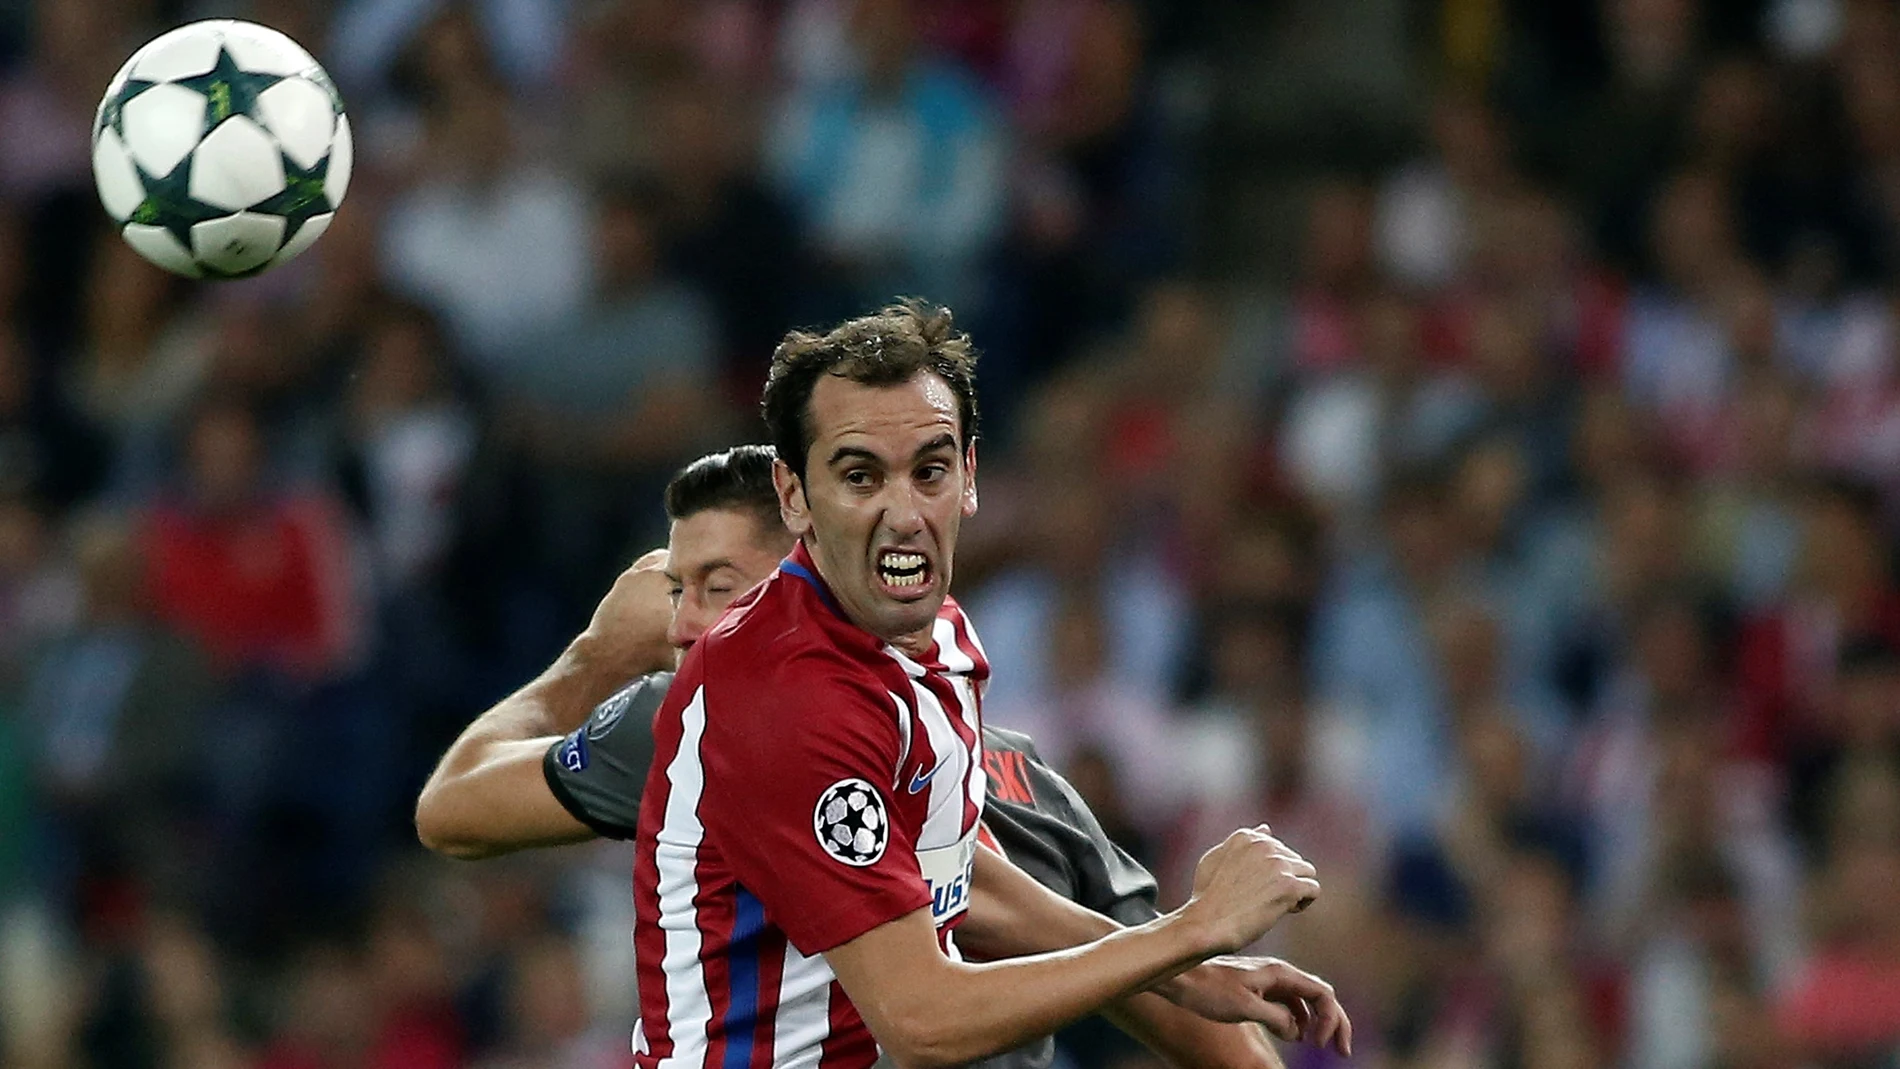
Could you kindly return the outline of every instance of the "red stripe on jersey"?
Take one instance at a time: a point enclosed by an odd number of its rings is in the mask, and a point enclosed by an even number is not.
[[[990,671],[989,665],[966,615],[957,606],[949,617],[954,627],[958,647],[977,667],[970,675],[972,691],[975,696],[980,721],[982,701]]]
[[[759,937],[759,1009],[754,1031],[752,1054],[749,1069],[772,1069],[776,1035],[776,1020],[787,945],[784,933],[769,924]]]
[[[879,1052],[875,1040],[841,986],[834,980],[829,987],[830,1033],[822,1043],[819,1069],[854,1069],[871,1066],[877,1059]]]
[[[932,670],[915,682],[922,685],[942,705],[946,717],[961,746],[972,755],[973,763],[981,753],[976,732],[965,718],[965,707],[956,686],[944,675]],[[961,828],[967,832],[980,818],[980,809],[977,800],[966,793]]]
[[[718,893],[709,893],[707,888],[717,886],[717,878],[707,864],[707,851],[701,849],[696,867],[696,884],[699,889],[693,900],[695,922],[700,934],[700,958],[711,1014],[706,1027],[708,1044],[705,1062],[706,1066],[724,1066],[727,1043],[724,1027],[732,1008],[730,953],[735,910],[731,890],[723,888]]]
[[[635,1060],[644,1069],[650,1069],[672,1053],[674,1045],[670,1033],[670,1010],[664,972],[665,932],[655,924],[635,925],[636,992],[640,1003],[641,1035],[645,1049]],[[671,789],[664,771],[678,750],[680,736],[675,719],[671,724],[656,723],[656,760],[642,799],[642,825],[647,823],[646,813],[664,814]],[[660,916],[659,874],[654,837],[643,829],[636,843],[633,882],[636,916],[654,918]]]

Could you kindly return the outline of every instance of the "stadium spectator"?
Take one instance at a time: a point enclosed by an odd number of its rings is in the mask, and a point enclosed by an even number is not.
[[[1761,370],[1747,375],[1739,387],[1734,410],[1732,466],[1725,476],[1702,486],[1696,505],[1698,556],[1708,561],[1728,597],[1748,612],[1766,611],[1785,595],[1796,568],[1802,540],[1798,502],[1800,481],[1796,441],[1801,414],[1798,387],[1784,375]]]
[[[159,475],[161,441],[207,377],[211,346],[202,317],[178,309],[179,281],[141,260],[125,243],[109,233],[98,236],[85,302],[83,351],[66,373],[66,385],[83,415],[110,435],[118,452],[116,482],[146,490]]]
[[[1319,599],[1312,650],[1313,684],[1319,699],[1362,724],[1369,745],[1359,789],[1369,805],[1375,835],[1398,835],[1423,830],[1447,787],[1452,740],[1443,705],[1443,691],[1428,634],[1428,608],[1448,592],[1462,565],[1452,529],[1443,480],[1425,476],[1394,482],[1382,504],[1384,538],[1377,553],[1341,558]]]
[[[514,958],[507,986],[507,1028],[500,1049],[476,1062],[476,1069],[526,1069],[547,1066],[556,1069],[612,1069],[623,1062],[625,1037],[590,1029],[580,959],[571,941],[557,936],[540,936],[521,948]]]
[[[398,591],[415,589],[432,577],[446,551],[462,476],[474,447],[475,417],[455,394],[442,336],[434,318],[421,308],[399,304],[386,309],[367,329],[367,344],[347,402],[344,462],[348,473],[357,481],[382,584]]]
[[[722,373],[744,388],[743,397],[760,386],[762,357],[776,345],[785,323],[790,322],[808,263],[800,221],[787,202],[761,178],[757,147],[749,137],[754,120],[735,91],[715,83],[683,80],[657,95],[650,120],[657,139],[669,148],[654,163],[662,229],[663,260],[670,273],[704,293],[714,306]]]
[[[1381,264],[1392,279],[1410,288],[1433,290],[1449,285],[1465,267],[1475,244],[1473,218],[1483,207],[1482,200],[1501,193],[1515,176],[1509,141],[1497,116],[1480,95],[1460,86],[1442,91],[1430,107],[1431,152],[1397,170],[1380,191],[1374,238]]]
[[[382,235],[382,270],[397,289],[438,309],[459,346],[484,376],[504,376],[533,334],[569,320],[583,309],[591,284],[591,260],[577,251],[589,246],[589,210],[582,187],[552,159],[529,155],[534,146],[521,144],[515,125],[522,121],[499,88],[479,84],[429,102],[424,150],[428,164],[423,178],[391,202]]]
[[[545,87],[555,75],[561,54],[565,26],[559,4],[544,0],[493,0],[471,5],[446,5],[439,0],[355,0],[339,6],[332,29],[333,72],[349,87],[372,97],[389,89],[389,81],[406,58],[421,52],[421,66],[437,76],[490,62],[469,60],[471,54],[490,53],[495,70],[513,89],[525,93]]]
[[[965,70],[920,53],[915,0],[852,0],[848,36],[854,71],[837,82],[799,90],[771,122],[767,157],[772,178],[804,215],[834,292],[817,296],[822,303],[853,309],[869,307],[895,293],[913,293],[979,314],[983,291],[978,271],[1001,234],[1005,212],[1005,134],[991,101]]]
[[[719,434],[720,398],[703,387],[718,380],[717,331],[712,305],[701,291],[664,273],[661,207],[658,192],[648,183],[625,180],[603,188],[592,232],[594,292],[577,314],[535,331],[490,381],[504,404],[520,408],[539,452],[552,466],[604,466],[645,472],[667,467]]]
[[[1750,622],[1740,640],[1737,668],[1743,704],[1743,728],[1749,755],[1777,762],[1789,760],[1792,747],[1817,735],[1825,739],[1835,733],[1823,717],[1829,692],[1835,684],[1838,652],[1844,642],[1861,637],[1900,642],[1900,596],[1891,573],[1890,544],[1882,525],[1880,499],[1871,488],[1851,480],[1827,480],[1814,485],[1804,497],[1803,541],[1799,578],[1784,602]]]
[[[51,824],[46,829],[64,854],[65,882],[75,893],[85,880],[131,880],[172,894],[199,893],[196,849],[188,828],[206,809],[207,796],[199,777],[212,740],[207,726],[219,695],[203,651],[152,617],[146,594],[143,558],[133,530],[121,520],[92,518],[75,535],[83,609],[73,626],[52,637],[38,657],[20,711],[31,742],[32,771]]]
[[[179,491],[150,511],[142,537],[154,603],[160,618],[205,644],[227,671],[260,666],[320,680],[344,669],[357,651],[361,622],[355,614],[347,537],[336,502],[319,494],[282,495],[269,488],[266,449],[254,413],[242,404],[212,399],[195,410],[184,435],[186,473]]]
[[[44,644],[71,627],[81,607],[80,590],[72,563],[60,553],[59,532],[44,508],[27,498],[12,496],[0,498],[0,693],[16,694],[25,678],[29,676]]]

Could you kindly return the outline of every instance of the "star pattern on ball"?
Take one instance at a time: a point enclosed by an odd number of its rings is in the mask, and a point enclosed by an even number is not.
[[[330,98],[333,113],[340,116],[346,113],[341,94],[334,81],[322,68],[318,67],[304,72],[301,77],[323,89]]]
[[[253,206],[252,211],[283,216],[286,220],[284,238],[286,242],[312,217],[333,210],[324,194],[326,177],[331,157],[326,156],[310,169],[301,168],[288,155],[283,154],[285,187],[283,191]]]
[[[95,124],[95,135],[99,130],[110,129],[123,141],[125,135],[123,116],[125,106],[138,96],[160,83],[134,78],[126,81],[102,103]]]
[[[190,175],[192,160],[188,159],[166,176],[153,176],[141,166],[137,170],[148,196],[131,215],[127,222],[162,226],[176,238],[185,249],[191,248],[191,227],[197,223],[230,215],[229,211],[202,203],[190,195]]]
[[[284,79],[281,75],[245,71],[239,68],[227,49],[221,45],[213,68],[203,74],[178,80],[175,84],[197,91],[206,98],[205,130],[207,134],[232,115],[255,115],[258,95]]]

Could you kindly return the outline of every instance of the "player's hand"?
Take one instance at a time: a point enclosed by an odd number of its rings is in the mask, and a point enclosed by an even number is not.
[[[1204,927],[1216,952],[1235,953],[1258,939],[1287,913],[1301,911],[1317,898],[1321,890],[1313,865],[1273,836],[1265,824],[1235,831],[1227,839],[1204,854],[1195,871],[1192,894],[1183,911]]]
[[[676,655],[666,638],[672,615],[669,581],[664,573],[669,559],[666,549],[655,549],[641,556],[617,578],[612,588],[597,606],[585,634],[589,656],[620,681],[629,680],[654,670],[672,669]]]
[[[1330,1046],[1342,1056],[1350,1056],[1352,1025],[1329,983],[1280,959],[1227,955],[1214,958],[1155,989],[1173,1002],[1208,1019],[1227,1022],[1258,1022],[1276,1037],[1287,1042],[1305,1041],[1320,1047]]]

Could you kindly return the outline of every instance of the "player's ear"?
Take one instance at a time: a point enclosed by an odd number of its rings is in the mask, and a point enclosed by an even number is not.
[[[965,484],[961,509],[964,516],[972,516],[977,512],[978,504],[976,481],[977,464],[976,451],[976,440],[973,438],[966,448],[965,459]]]
[[[775,460],[773,466],[773,480],[780,507],[781,518],[785,525],[796,538],[803,538],[809,531],[811,526],[808,502],[802,480],[783,460]]]

